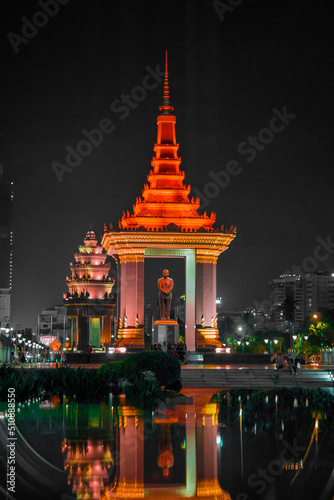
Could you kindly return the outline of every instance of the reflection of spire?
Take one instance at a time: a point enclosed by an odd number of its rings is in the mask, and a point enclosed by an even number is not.
[[[170,424],[163,423],[160,427],[159,447],[158,466],[162,468],[164,476],[168,476],[170,471],[169,470],[174,464],[174,457],[172,451],[172,444],[171,439]]]

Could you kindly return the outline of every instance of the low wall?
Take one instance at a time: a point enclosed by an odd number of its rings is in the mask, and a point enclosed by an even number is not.
[[[243,353],[227,354],[222,354],[213,352],[215,353],[203,353],[203,362],[206,364],[220,364],[224,365],[237,364],[245,365],[254,364],[261,364],[265,365],[271,363],[271,354],[257,354],[249,353],[241,354]]]
[[[126,353],[92,353],[89,357],[89,364],[101,364],[109,362],[118,361],[122,361],[130,354]],[[79,352],[77,353],[66,353],[66,362],[65,360],[66,365],[77,364],[88,364],[88,354]]]

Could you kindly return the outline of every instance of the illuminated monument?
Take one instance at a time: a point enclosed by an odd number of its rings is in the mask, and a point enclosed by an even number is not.
[[[111,294],[115,279],[109,276],[110,268],[110,263],[106,263],[107,254],[103,252],[103,247],[99,245],[93,230],[88,231],[84,240],[84,244],[78,247],[78,252],[74,254],[75,262],[70,264],[71,274],[66,280],[69,292],[64,295],[64,303],[67,309],[67,314],[71,322],[71,335],[70,344],[78,346],[83,349],[90,345],[98,346],[111,343],[111,323],[115,307],[115,300]]]
[[[189,351],[220,347],[216,322],[216,267],[218,256],[227,249],[230,243],[236,237],[236,230],[233,226],[227,231],[222,225],[220,229],[214,227],[216,215],[198,214],[200,199],[189,199],[191,187],[184,184],[185,173],[180,170],[181,158],[177,155],[179,146],[176,141],[175,128],[176,118],[170,103],[167,60],[167,52],[166,59],[163,101],[157,121],[157,140],[153,148],[155,153],[151,162],[152,168],[147,177],[148,182],[133,206],[133,213],[125,212],[119,222],[119,228],[115,228],[111,225],[109,229],[105,226],[102,244],[106,251],[115,258],[118,268],[118,282],[120,286],[117,309],[118,323],[118,346],[144,348],[144,259],[170,257],[185,259],[186,315],[185,340]]]
[[[205,389],[193,394],[193,404],[168,408],[160,407],[158,412],[149,412],[130,406],[118,406],[115,415],[115,429],[112,424],[114,408],[110,410],[105,404],[78,410],[78,403],[71,403],[65,415],[66,437],[63,442],[64,466],[68,474],[68,481],[78,499],[110,500],[114,498],[147,498],[154,500],[184,498],[200,498],[204,500],[231,500],[230,495],[221,488],[218,479],[218,457],[221,453],[221,438],[218,426],[218,404],[209,402],[213,392]],[[89,421],[83,425],[83,417],[89,411]]]

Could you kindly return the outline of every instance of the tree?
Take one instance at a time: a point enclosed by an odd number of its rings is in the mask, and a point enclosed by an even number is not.
[[[326,316],[319,313],[313,313],[307,317],[301,330],[295,342],[296,347],[300,346],[301,339],[303,342],[303,337],[307,336],[308,337],[307,341],[304,341],[305,351],[308,355],[317,354],[320,349],[328,348],[334,346],[334,320],[330,314]]]

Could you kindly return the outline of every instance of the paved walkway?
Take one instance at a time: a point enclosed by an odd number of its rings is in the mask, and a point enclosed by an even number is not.
[[[190,366],[182,367],[181,376],[181,382],[184,387],[211,387],[220,388],[241,387],[254,388],[252,387],[264,388],[282,386],[287,387],[291,386],[310,387],[329,387],[334,388],[333,378],[334,376],[334,369],[308,367],[304,368],[296,375],[292,375],[287,371],[277,371],[273,365],[261,367],[255,366],[250,367],[234,366],[233,367],[216,366],[215,369],[210,369],[206,366],[200,366],[196,367]]]

